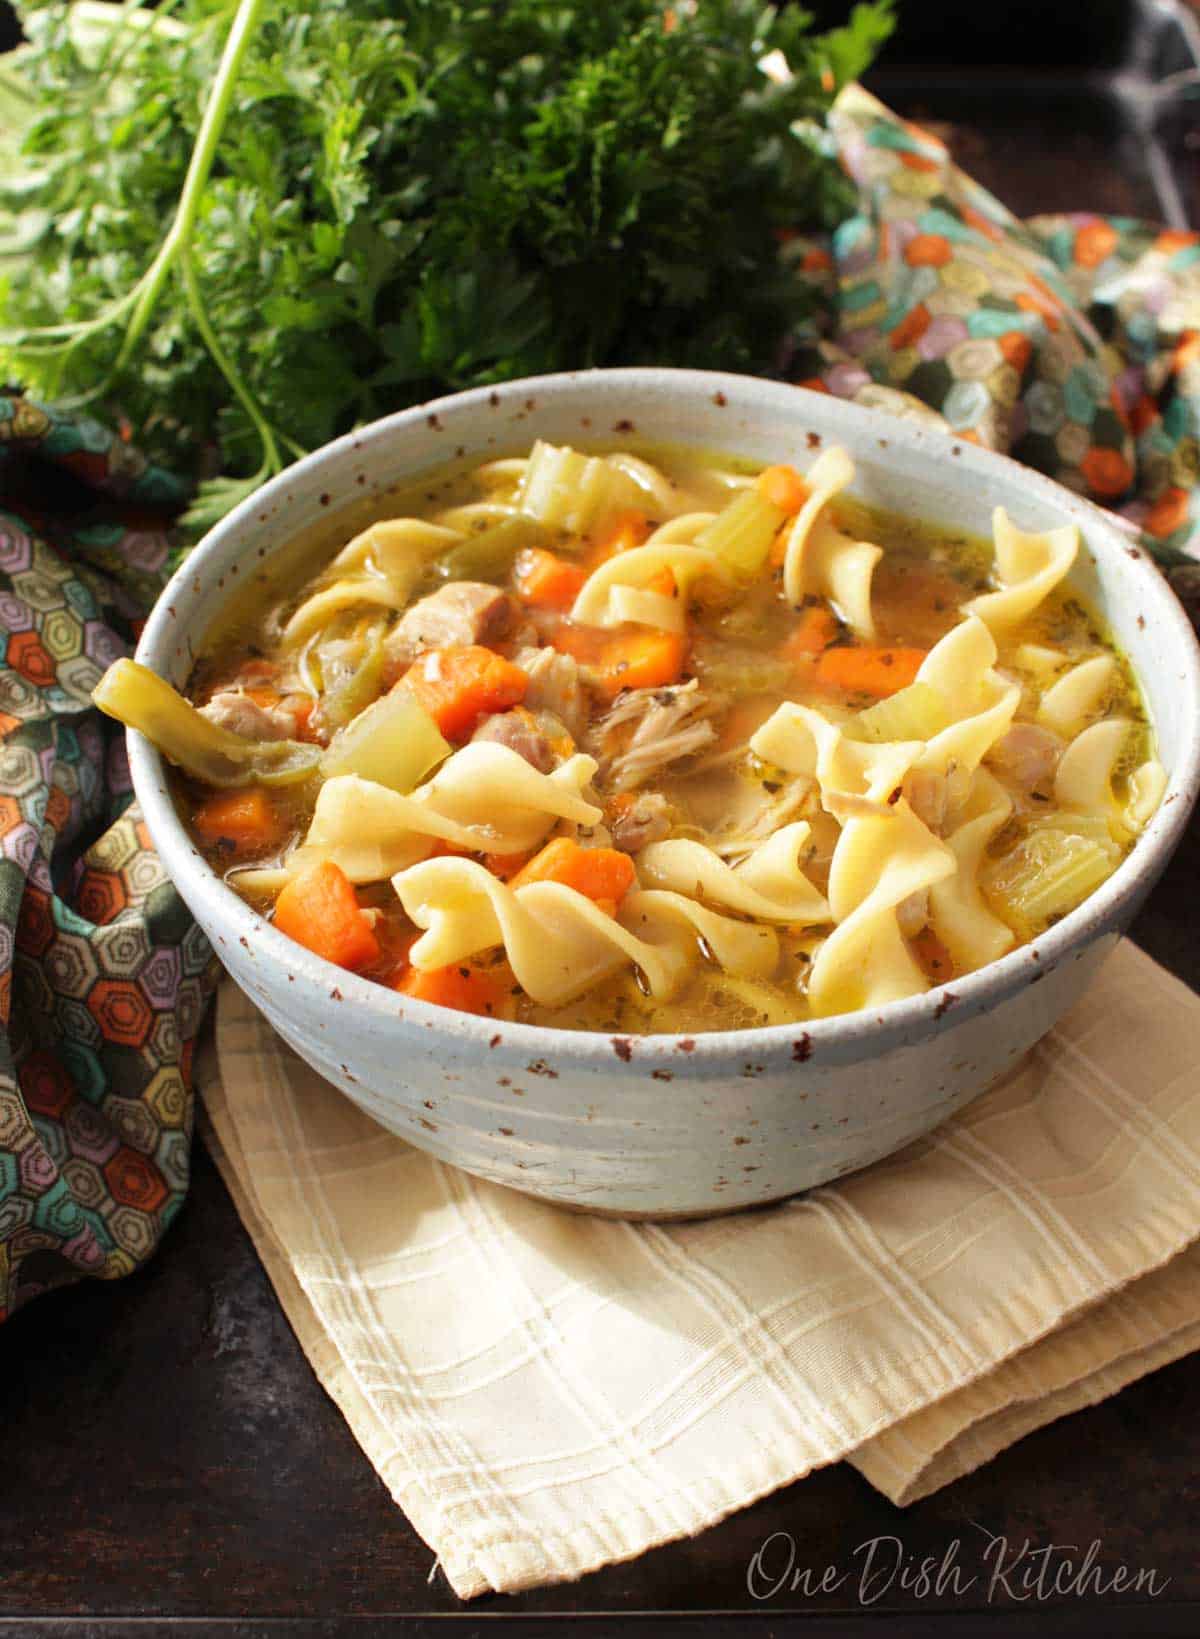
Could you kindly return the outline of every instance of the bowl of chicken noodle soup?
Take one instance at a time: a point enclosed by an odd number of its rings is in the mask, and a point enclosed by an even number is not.
[[[298,1053],[390,1131],[482,1177],[587,1210],[646,1216],[696,1215],[770,1201],[861,1167],[925,1133],[1001,1076],[1075,1000],[1139,906],[1179,838],[1198,787],[1200,671],[1191,627],[1156,569],[1111,517],[1047,480],[924,421],[900,419],[782,384],[686,371],[628,370],[543,378],[460,395],[383,420],[304,459],[228,517],[190,556],[149,620],[135,660],[116,663],[96,693],[102,707],[129,725],[134,784],[162,859],[233,977]]]

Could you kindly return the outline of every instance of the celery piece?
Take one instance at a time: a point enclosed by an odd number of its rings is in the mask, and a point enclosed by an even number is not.
[[[465,580],[499,582],[506,578],[518,553],[527,548],[545,547],[553,539],[551,531],[539,520],[524,514],[518,514],[464,538],[441,555],[435,564],[438,574],[450,581]]]
[[[147,736],[167,759],[202,781],[221,788],[253,783],[280,785],[302,781],[315,773],[321,750],[315,746],[292,741],[254,741],[234,734],[210,721],[163,679],[136,661],[121,659],[112,664],[93,692],[93,701],[103,712]]]
[[[850,739],[875,743],[918,740],[927,741],[947,727],[951,716],[944,694],[932,684],[917,681],[858,713],[844,725],[844,734]]]
[[[722,649],[709,658],[703,648],[697,645],[695,656],[696,669],[705,687],[734,698],[757,695],[783,694],[794,680],[795,672],[791,663],[749,649],[740,652]]]
[[[357,668],[337,687],[324,696],[321,702],[321,714],[326,724],[335,729],[345,726],[362,713],[381,693],[386,653],[380,637],[377,633],[368,643],[366,653]]]
[[[334,736],[319,765],[324,779],[350,773],[405,794],[413,790],[428,772],[450,754],[451,749],[429,714],[406,689],[396,689],[366,708]]]
[[[695,538],[694,545],[716,553],[735,572],[747,577],[755,575],[762,569],[774,540],[787,518],[786,512],[768,500],[755,485],[740,491]]]
[[[603,514],[630,503],[637,492],[631,479],[603,458],[586,456],[568,446],[555,446],[538,439],[530,452],[518,496],[520,509],[549,528],[584,535]]]
[[[993,864],[982,884],[989,898],[1007,921],[1033,935],[1077,906],[1110,876],[1117,862],[1112,849],[1084,836],[1049,826],[1027,835],[1011,852]]]

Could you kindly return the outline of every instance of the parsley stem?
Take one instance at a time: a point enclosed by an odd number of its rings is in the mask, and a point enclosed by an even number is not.
[[[190,251],[185,248],[180,257],[178,269],[183,283],[188,309],[213,360],[252,422],[261,442],[263,453],[262,477],[269,477],[281,470],[283,464],[274,434],[251,391],[222,347],[209,319],[199,288]]]
[[[240,0],[204,113],[171,227],[155,258],[136,286],[137,298],[114,369],[119,370],[126,365],[151,316],[176,260],[187,248],[230,107],[243,58],[256,32],[266,0]]]

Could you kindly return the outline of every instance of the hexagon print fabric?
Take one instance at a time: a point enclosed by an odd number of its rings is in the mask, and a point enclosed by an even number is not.
[[[192,1125],[191,1055],[212,981],[210,951],[159,863],[131,797],[122,732],[91,707],[90,691],[109,662],[129,650],[139,620],[166,579],[169,519],[185,498],[183,488],[98,424],[45,410],[20,397],[0,396],[0,1024],[0,1319],[40,1291],[87,1274],[111,1279],[134,1269],[152,1253],[185,1197]]]
[[[801,385],[897,413],[926,417],[932,409],[957,438],[1005,452],[1124,517],[1144,546],[1168,568],[1200,555],[1200,234],[1124,218],[1107,218],[1084,212],[1022,221],[957,167],[936,134],[898,118],[858,85],[841,92],[829,121],[841,162],[857,188],[857,207],[828,239],[794,237],[783,254],[813,293],[815,321],[793,340],[788,374]],[[1193,605],[1198,574],[1190,561],[1175,583]]]

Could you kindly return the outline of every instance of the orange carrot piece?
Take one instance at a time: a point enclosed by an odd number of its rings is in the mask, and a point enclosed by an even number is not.
[[[535,607],[562,610],[570,608],[588,575],[582,564],[569,561],[541,548],[530,548],[519,553],[514,566],[514,582],[516,591],[524,602]]]
[[[632,860],[627,854],[611,848],[586,849],[569,838],[557,838],[548,843],[509,883],[514,889],[538,881],[558,882],[598,902],[609,901],[618,903],[635,883],[636,873]]]
[[[409,965],[393,985],[394,989],[415,999],[464,1012],[493,1015],[498,1011],[504,995],[503,989],[494,977],[480,969],[452,964],[441,968],[422,970]]]
[[[756,479],[757,487],[765,499],[789,516],[793,516],[801,510],[810,493],[807,485],[799,473],[789,465],[776,465],[765,468]]]
[[[810,605],[802,610],[794,627],[782,645],[782,654],[793,662],[820,656],[838,636],[838,620],[829,608],[823,605]]]
[[[925,650],[906,647],[844,647],[827,648],[816,661],[815,680],[821,686],[883,699],[912,684],[927,654]]]
[[[308,868],[292,879],[282,890],[275,905],[274,926],[304,947],[339,966],[357,971],[379,960],[381,947],[366,913],[360,908],[352,885],[342,869],[328,859]]]
[[[935,985],[947,982],[954,977],[954,962],[949,950],[931,928],[927,926],[911,940],[911,948],[926,977]]]
[[[618,553],[643,544],[650,532],[650,522],[642,512],[634,510],[619,512],[610,522],[604,532],[593,541],[584,559],[584,567],[589,573],[599,565]]]
[[[534,855],[531,849],[523,852],[508,854],[484,854],[483,859],[484,865],[490,872],[506,882],[519,873]]]
[[[461,646],[431,651],[417,658],[397,686],[410,690],[434,719],[441,733],[450,741],[468,738],[481,716],[507,709],[523,700],[529,682],[526,673],[501,656],[482,646]]]
[[[219,793],[205,800],[194,813],[193,820],[196,829],[205,840],[238,857],[245,857],[264,852],[282,842],[287,830],[286,823],[265,791],[257,786]]]
[[[625,689],[666,686],[679,680],[686,652],[684,635],[647,627],[631,627],[609,630],[564,624],[553,634],[552,643],[559,651],[571,655],[594,672],[596,689],[604,698],[611,699]]]

